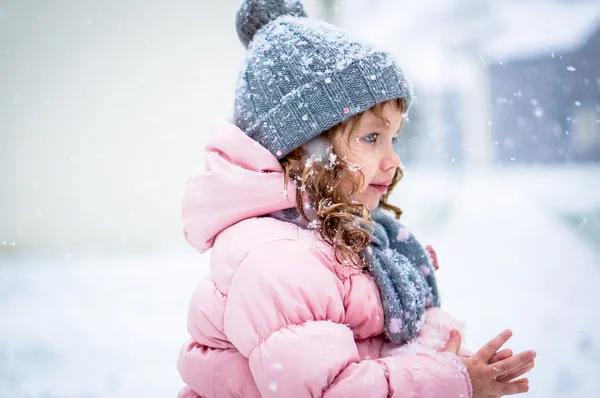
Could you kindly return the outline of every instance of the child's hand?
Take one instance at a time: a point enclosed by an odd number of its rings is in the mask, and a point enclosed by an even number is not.
[[[512,380],[526,373],[533,368],[536,354],[531,350],[513,356],[510,350],[498,351],[502,346],[512,335],[511,330],[505,330],[489,342],[470,358],[460,358],[467,370],[471,379],[473,390],[473,398],[486,398],[517,394],[529,391],[528,379]],[[461,337],[459,332],[454,329],[444,351],[456,354],[460,347]]]
[[[496,380],[503,382],[508,382],[513,380],[523,375],[533,369],[534,365],[533,360],[530,365],[526,366],[512,374]],[[511,349],[505,349],[498,352],[494,355],[490,361],[490,365],[500,361],[510,357],[514,354]],[[519,383],[528,384],[529,380],[526,378],[521,378],[523,379],[515,380],[515,383]],[[487,397],[490,398],[500,398],[499,394]]]
[[[431,245],[427,245],[426,248],[426,250],[430,257],[434,266],[435,270],[438,270],[439,269],[439,265],[437,255],[435,251]]]

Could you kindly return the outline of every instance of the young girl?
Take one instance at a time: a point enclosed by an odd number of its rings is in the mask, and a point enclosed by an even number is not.
[[[177,366],[186,385],[179,397],[489,397],[528,391],[528,379],[515,380],[533,367],[534,352],[513,355],[510,350],[498,351],[511,335],[506,330],[471,357],[460,347],[459,322],[442,312],[431,259],[413,235],[397,221],[402,211],[386,201],[402,174],[394,145],[414,96],[400,68],[389,54],[352,40],[341,30],[323,22],[309,21],[299,0],[245,0],[237,13],[237,31],[248,52],[237,87],[234,122],[216,124],[208,139],[205,156],[206,170],[190,178],[182,205],[186,239],[202,253],[212,248],[209,275],[200,283],[190,303],[188,329],[192,339],[183,347]]]

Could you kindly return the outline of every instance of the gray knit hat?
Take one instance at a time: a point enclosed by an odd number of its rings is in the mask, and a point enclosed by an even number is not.
[[[301,0],[244,0],[237,13],[236,24],[239,38],[247,48],[247,55],[239,77],[235,98],[234,123],[249,136],[266,148],[279,159],[298,147],[332,127],[346,120],[351,116],[365,111],[374,105],[392,99],[403,98],[409,108],[413,98],[412,89],[392,55],[360,42],[350,39],[343,30],[325,22],[307,19]]]

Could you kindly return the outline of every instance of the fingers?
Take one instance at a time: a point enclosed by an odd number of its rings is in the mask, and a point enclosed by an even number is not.
[[[523,384],[528,386],[529,381],[527,378],[523,378],[521,379],[509,382],[508,384]],[[498,395],[490,395],[486,398],[499,398],[502,396]],[[527,392],[528,391],[523,391],[523,392]],[[528,388],[526,389],[528,390]]]
[[[511,349],[505,349],[503,350],[495,353],[489,363],[492,364],[508,358],[513,355],[513,353]]]
[[[503,377],[496,379],[500,382],[508,382],[513,380],[527,373],[535,367],[535,364],[533,360],[527,362],[514,371],[505,376],[501,376]]]
[[[452,329],[450,333],[450,337],[448,341],[444,350],[442,351],[446,352],[450,352],[454,354],[456,354],[460,348],[461,341],[461,337],[460,333],[456,330]]]
[[[501,385],[500,391],[500,395],[513,395],[528,392],[529,390],[529,386],[528,382],[526,383],[520,382],[518,383],[505,383]]]
[[[506,329],[497,336],[491,340],[474,355],[486,363],[489,363],[491,359],[498,350],[509,340],[512,335],[512,331]]]
[[[529,382],[528,378],[523,378],[516,380],[515,380],[508,383],[524,384],[528,384]]]
[[[535,351],[531,350],[529,351],[525,351],[506,359],[491,365],[489,365],[492,373],[499,378],[514,372],[518,371],[521,367],[526,366],[526,363],[534,360],[536,356]]]

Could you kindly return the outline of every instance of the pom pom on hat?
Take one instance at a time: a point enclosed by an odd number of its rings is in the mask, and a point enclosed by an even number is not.
[[[241,5],[237,12],[236,19],[237,33],[242,43],[247,47],[252,40],[257,31],[272,21],[283,15],[289,15],[299,17],[307,17],[301,0],[243,0]]]

